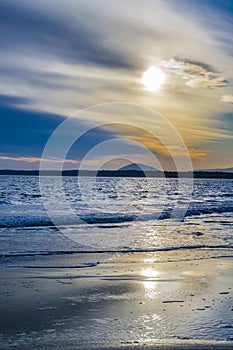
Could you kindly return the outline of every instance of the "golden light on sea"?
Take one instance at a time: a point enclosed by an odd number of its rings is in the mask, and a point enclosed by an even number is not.
[[[150,278],[157,277],[159,274],[159,272],[152,268],[146,268],[142,270],[141,273],[142,276]]]

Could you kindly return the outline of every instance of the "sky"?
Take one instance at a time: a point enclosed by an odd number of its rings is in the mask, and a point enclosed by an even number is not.
[[[233,21],[233,2],[229,0],[122,0],[118,1],[110,0],[51,0],[29,1],[0,0],[0,169],[37,169],[47,142],[53,131],[69,118],[74,118],[78,137],[83,129],[84,135],[71,146],[64,163],[65,168],[73,169],[79,166],[89,169],[101,167],[106,163],[118,164],[113,159],[125,159],[154,166],[150,153],[154,154],[163,169],[174,169],[170,158],[183,158],[183,151],[172,136],[168,134],[164,145],[160,137],[164,132],[164,124],[169,123],[183,139],[188,150],[194,169],[233,167],[232,153],[233,145]],[[156,76],[149,74],[149,80],[157,86],[154,90],[145,82],[144,75],[152,66],[157,71]],[[49,168],[54,168],[64,160],[57,155],[46,160]],[[158,120],[158,113],[165,121],[163,126]],[[122,108],[119,116],[119,104],[127,108]],[[140,107],[129,109],[128,105]]]

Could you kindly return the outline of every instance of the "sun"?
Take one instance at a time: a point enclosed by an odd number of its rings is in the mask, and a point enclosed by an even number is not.
[[[144,73],[141,80],[142,83],[148,91],[152,92],[156,91],[164,84],[165,80],[165,75],[163,71],[157,67],[153,66],[147,69]]]

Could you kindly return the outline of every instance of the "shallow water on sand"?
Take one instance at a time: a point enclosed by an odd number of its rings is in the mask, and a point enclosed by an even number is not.
[[[232,317],[233,307],[232,303],[233,291],[232,276],[233,260],[228,258],[205,259],[201,251],[202,259],[185,261],[187,251],[177,253],[173,252],[117,254],[104,260],[103,255],[96,254],[95,259],[101,261],[98,265],[82,268],[82,259],[76,262],[76,267],[63,269],[55,267],[58,261],[53,261],[53,268],[39,268],[41,261],[34,261],[34,268],[14,268],[1,270],[2,289],[0,309],[1,344],[9,346],[21,346],[39,343],[43,349],[43,345],[52,344],[56,349],[56,344],[68,344],[72,343],[80,345],[84,342],[105,344],[110,341],[119,344],[123,342],[156,343],[159,339],[190,340],[233,341],[232,334]],[[59,259],[65,259],[72,266],[74,262],[74,257],[64,256]]]

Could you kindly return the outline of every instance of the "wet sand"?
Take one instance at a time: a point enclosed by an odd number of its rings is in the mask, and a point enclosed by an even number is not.
[[[52,257],[30,257],[19,264],[8,263],[8,267],[0,271],[1,278],[0,299],[0,349],[16,348],[22,349],[161,349],[231,349],[233,345],[232,325],[233,307],[232,303],[233,289],[232,280],[233,258],[208,258],[208,253],[201,251],[194,256],[190,251],[175,252],[120,254],[106,257],[98,254],[74,256]],[[88,267],[83,263],[87,261],[99,262]]]

